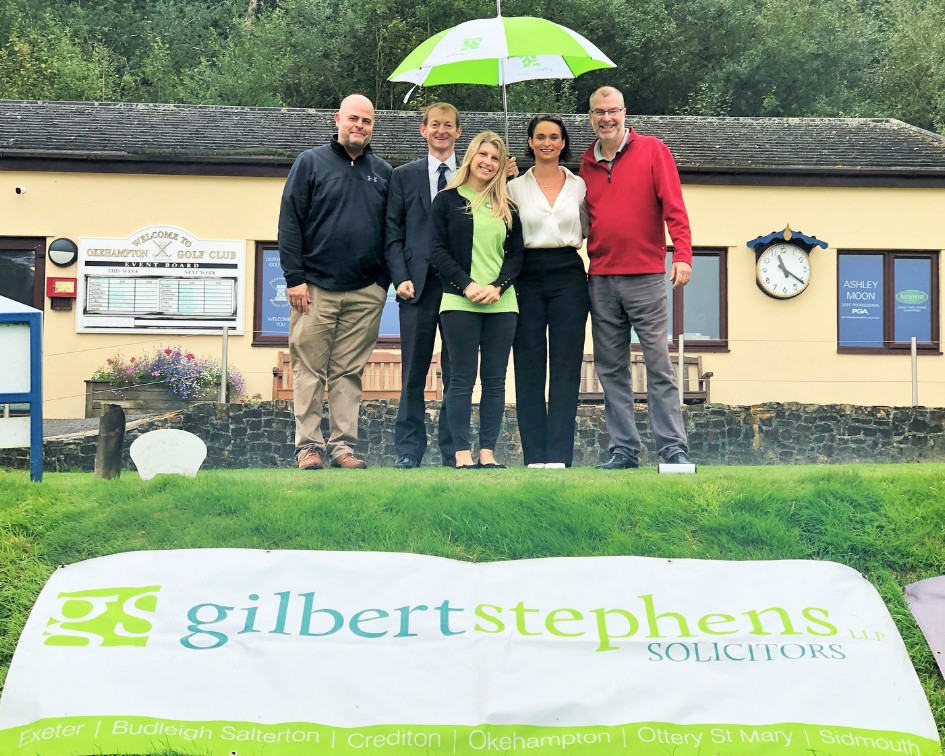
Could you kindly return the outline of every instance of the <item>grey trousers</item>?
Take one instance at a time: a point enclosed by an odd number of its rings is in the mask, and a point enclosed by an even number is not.
[[[611,438],[610,453],[619,452],[637,460],[642,446],[634,419],[634,403],[630,372],[631,326],[636,333],[642,348],[647,374],[647,398],[650,423],[660,454],[664,459],[679,451],[688,453],[688,443],[679,402],[677,384],[670,358],[667,340],[668,322],[668,308],[664,273],[635,275],[589,275],[590,310],[596,371],[604,392],[606,425]]]

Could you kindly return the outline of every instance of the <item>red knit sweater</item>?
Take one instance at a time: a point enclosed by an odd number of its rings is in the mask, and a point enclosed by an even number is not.
[[[665,273],[666,240],[664,224],[668,227],[674,246],[673,262],[692,263],[690,227],[675,163],[669,148],[656,137],[637,135],[631,127],[628,143],[617,155],[610,170],[605,162],[595,161],[593,143],[583,156],[579,173],[586,183],[590,228],[587,244],[591,275],[608,275]]]

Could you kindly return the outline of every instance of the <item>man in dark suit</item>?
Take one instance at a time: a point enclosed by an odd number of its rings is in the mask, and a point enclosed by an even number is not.
[[[425,108],[420,131],[429,146],[428,156],[393,170],[386,213],[385,257],[398,295],[402,360],[402,392],[395,427],[395,447],[398,457],[395,467],[402,469],[419,467],[427,447],[424,398],[425,381],[431,362],[439,319],[442,285],[434,268],[430,265],[431,203],[437,192],[446,187],[457,167],[454,145],[462,132],[457,109],[446,103],[438,103]],[[455,465],[454,450],[445,405],[442,405],[439,419],[439,444],[445,466]],[[441,337],[441,360],[444,394],[449,382],[449,360],[445,342]]]

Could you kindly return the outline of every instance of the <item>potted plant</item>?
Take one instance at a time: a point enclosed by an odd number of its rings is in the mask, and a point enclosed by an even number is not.
[[[157,349],[154,353],[133,357],[126,361],[118,354],[107,359],[86,382],[86,417],[100,417],[105,403],[119,404],[127,411],[173,411],[197,402],[218,401],[222,368],[219,361],[196,356],[177,346]],[[237,401],[245,392],[245,381],[237,368],[230,366],[227,371],[227,393],[230,401]]]

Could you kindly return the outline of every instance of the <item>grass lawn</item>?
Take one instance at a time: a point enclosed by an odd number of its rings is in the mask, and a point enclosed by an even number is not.
[[[901,595],[900,586],[945,572],[945,464],[807,467],[701,468],[698,476],[657,476],[654,469],[614,472],[575,469],[566,471],[458,471],[445,469],[341,471],[248,470],[203,472],[195,479],[163,476],[145,483],[127,472],[117,481],[97,481],[89,474],[50,474],[42,484],[30,484],[26,472],[0,472],[0,681],[2,685],[17,639],[36,596],[55,565],[128,550],[212,547],[402,551],[476,561],[558,556],[619,555],[721,559],[821,559],[844,563],[866,574],[882,594],[903,635],[945,740],[945,683]]]

